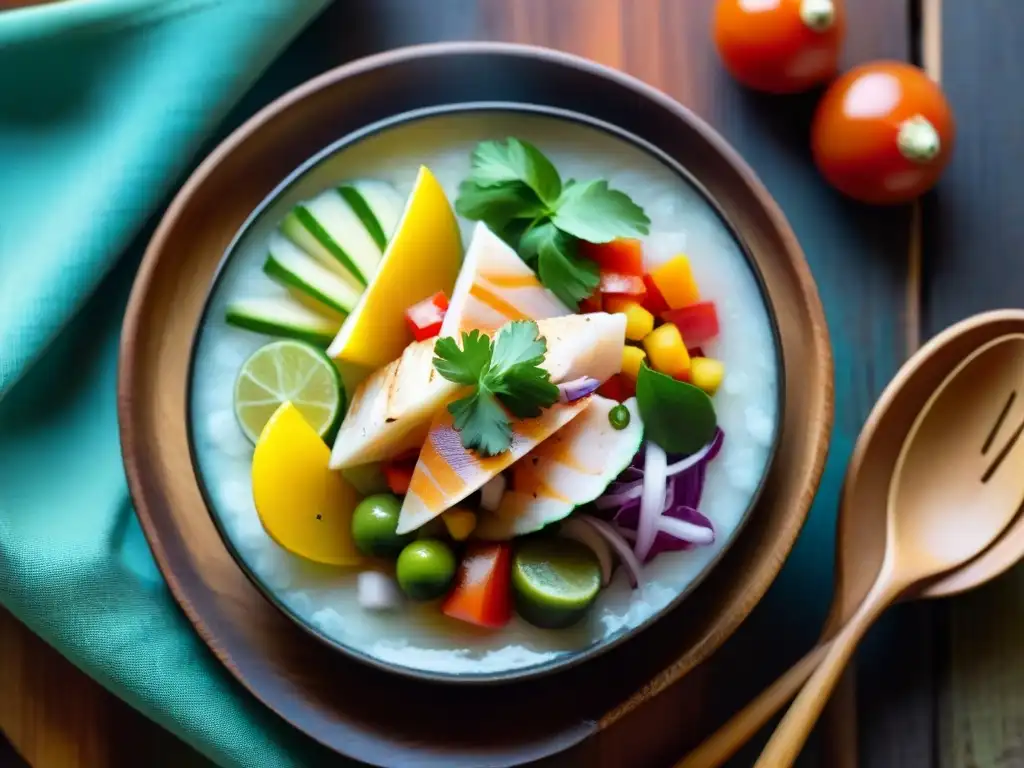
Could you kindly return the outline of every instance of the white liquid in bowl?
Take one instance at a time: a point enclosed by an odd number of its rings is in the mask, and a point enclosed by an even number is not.
[[[703,575],[734,535],[764,475],[777,428],[778,370],[768,310],[754,275],[738,243],[702,194],[682,177],[637,146],[588,126],[549,117],[509,112],[476,112],[432,117],[396,126],[352,145],[312,168],[268,207],[244,235],[217,286],[196,351],[191,414],[196,462],[220,527],[251,571],[293,614],[329,638],[372,659],[418,672],[442,675],[504,673],[545,663],[619,637],[665,607]],[[709,466],[701,509],[715,524],[716,540],[711,546],[661,555],[645,567],[645,586],[632,591],[621,568],[581,625],[563,631],[539,630],[517,618],[501,631],[481,631],[443,616],[435,605],[410,605],[393,614],[367,612],[356,602],[356,572],[313,565],[282,550],[263,530],[252,501],[250,478],[252,447],[235,422],[232,406],[234,379],[243,361],[270,338],[229,327],[223,320],[226,303],[236,298],[274,295],[282,291],[261,274],[269,234],[292,205],[347,178],[385,179],[407,194],[422,163],[430,168],[454,202],[458,183],[469,174],[471,152],[478,142],[510,136],[531,141],[552,159],[564,179],[605,179],[640,203],[652,220],[651,235],[645,239],[645,258],[658,262],[681,252],[689,257],[703,297],[717,302],[721,326],[720,338],[704,347],[707,355],[723,360],[728,374],[714,402],[726,438],[720,456]],[[473,223],[462,222],[465,243]]]

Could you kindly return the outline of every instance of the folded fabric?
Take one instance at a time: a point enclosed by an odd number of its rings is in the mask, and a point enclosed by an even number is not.
[[[98,681],[222,765],[275,767],[321,763],[325,752],[268,711],[233,681],[202,643],[173,600],[154,565],[130,504],[121,462],[116,421],[116,359],[120,322],[140,247],[128,248],[178,184],[215,128],[273,58],[326,4],[327,0],[70,0],[0,14],[0,603]]]

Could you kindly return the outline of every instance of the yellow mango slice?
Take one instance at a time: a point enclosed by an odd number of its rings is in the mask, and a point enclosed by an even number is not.
[[[252,463],[252,483],[254,502],[262,525],[273,540],[293,554],[315,562],[332,565],[354,565],[362,560],[351,539],[351,514],[360,500],[359,494],[345,480],[342,475],[328,469],[330,450],[317,433],[290,402],[286,402],[277,409],[265,426],[256,445]]]
[[[452,207],[438,181],[426,167],[421,167],[402,216],[381,260],[376,273],[328,349],[329,356],[338,360],[349,393],[362,378],[400,356],[412,337],[404,318],[405,309],[440,290],[451,294],[462,260],[461,234]]]
[[[405,533],[418,528],[481,487],[490,479],[510,466],[582,412],[590,403],[590,398],[583,398],[573,403],[557,404],[544,410],[539,417],[512,421],[513,436],[510,449],[496,456],[486,458],[463,448],[460,435],[454,428],[451,414],[445,409],[439,413],[432,424],[414,471],[409,490],[401,509],[397,532]]]

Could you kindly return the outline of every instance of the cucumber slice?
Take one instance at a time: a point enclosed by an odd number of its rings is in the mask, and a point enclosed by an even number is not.
[[[268,257],[264,265],[264,272],[276,282],[288,289],[304,294],[340,314],[346,315],[355,307],[361,293],[335,273],[322,265],[280,234],[276,233],[270,239]]]
[[[337,189],[330,189],[296,207],[289,216],[301,226],[316,242],[319,246],[335,259],[362,284],[366,285],[372,277],[383,255],[383,251],[356,212]],[[302,247],[306,248],[304,243],[296,243]]]
[[[591,502],[603,493],[609,484],[629,465],[640,448],[644,432],[635,397],[624,402],[631,415],[629,424],[622,430],[614,429],[609,420],[609,412],[619,404],[613,400],[592,394],[590,404],[580,415],[512,466],[510,490],[505,491],[497,511],[481,515],[474,535],[482,539],[504,540],[536,531],[567,516],[578,506]]]
[[[335,273],[355,289],[361,291],[366,285],[361,281],[310,232],[304,221],[310,221],[308,211],[301,207],[296,207],[283,220],[280,226],[281,233],[295,245],[318,261],[321,265]],[[311,226],[318,227],[314,219]]]
[[[240,328],[269,335],[301,340],[323,349],[329,345],[340,328],[341,323],[335,319],[328,318],[287,297],[276,298],[246,299],[233,302],[226,309],[225,318],[228,323]]]
[[[361,180],[338,188],[363,222],[371,236],[383,251],[398,225],[405,206],[405,198],[392,186],[384,182],[372,180]]]

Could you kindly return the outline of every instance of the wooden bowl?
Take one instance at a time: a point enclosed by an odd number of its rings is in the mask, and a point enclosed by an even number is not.
[[[621,717],[702,662],[735,630],[775,578],[804,521],[824,466],[832,417],[832,355],[820,301],[796,239],[772,199],[736,153],[702,121],[664,95],[627,76],[563,53],[516,45],[463,43],[420,46],[371,57],[326,73],[275,101],[235,132],[202,163],[170,206],[145,255],[130,301],[122,339],[119,416],[129,484],[153,553],[174,595],[211,649],[246,687],[281,716],[327,746],[350,756],[375,764],[511,765],[555,754]],[[223,543],[206,508],[191,464],[186,425],[189,357],[211,281],[232,239],[258,205],[298,166],[338,138],[371,123],[413,109],[483,100],[525,103],[567,109],[614,124],[665,152],[697,179],[741,237],[760,272],[777,320],[784,371],[783,414],[776,458],[743,533],[684,604],[646,632],[587,664],[540,679],[469,690],[391,676],[332,652],[278,612],[248,580]]]

